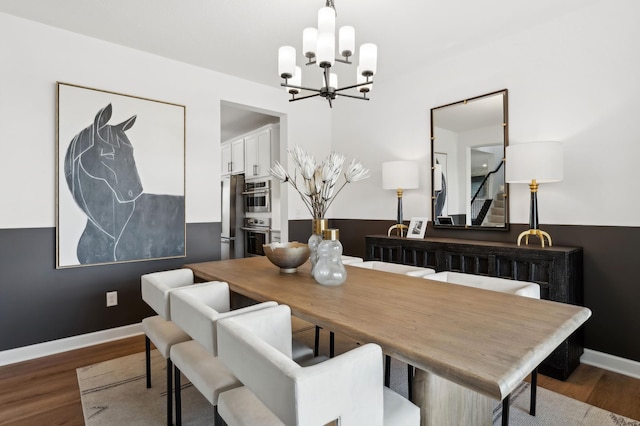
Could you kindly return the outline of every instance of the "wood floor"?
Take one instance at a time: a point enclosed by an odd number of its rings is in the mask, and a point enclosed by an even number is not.
[[[144,336],[136,336],[129,338],[6,366],[0,368],[0,425],[83,425],[83,417],[76,374],[76,368],[143,351],[144,347]],[[635,419],[640,419],[640,380],[635,379],[587,365],[581,365],[565,383],[539,375],[539,386],[607,410]],[[299,326],[295,328],[297,337],[309,345],[313,344],[313,326]],[[336,340],[336,352],[349,349],[354,343],[337,335]],[[328,333],[323,331],[321,342],[321,352],[327,352]]]

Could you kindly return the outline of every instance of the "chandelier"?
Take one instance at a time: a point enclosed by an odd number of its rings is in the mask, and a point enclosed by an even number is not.
[[[307,59],[306,66],[317,64],[322,70],[322,80],[320,89],[302,86],[302,76],[301,67],[296,65],[296,48],[289,46],[283,46],[278,49],[278,69],[280,76],[285,80],[281,84],[291,96],[290,102],[319,96],[325,98],[332,108],[332,102],[337,96],[341,96],[364,100],[369,100],[367,94],[372,88],[372,77],[376,73],[377,63],[377,45],[370,43],[361,44],[359,51],[359,64],[356,70],[356,84],[338,88],[338,76],[330,70],[337,62],[352,65],[351,59],[355,50],[355,29],[351,26],[343,26],[339,30],[338,50],[342,58],[336,58],[335,26],[337,13],[335,9],[334,0],[327,0],[325,6],[318,11],[318,28],[304,28],[303,33],[303,53]],[[357,89],[362,96],[351,95],[343,92],[350,89]],[[301,90],[316,92],[313,94],[297,97]]]

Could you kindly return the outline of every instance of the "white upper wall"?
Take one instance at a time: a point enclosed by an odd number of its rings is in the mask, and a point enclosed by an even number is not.
[[[47,26],[0,13],[0,57],[4,58],[0,73],[0,193],[3,199],[0,217],[0,228],[30,228],[55,226],[56,187],[55,182],[56,134],[56,81],[179,104],[186,106],[186,221],[191,222],[220,222],[220,100],[246,105],[277,115],[286,115],[282,129],[281,141],[292,145],[299,143],[310,149],[328,152],[330,148],[331,115],[324,102],[308,102],[303,105],[289,104],[282,88],[266,86]],[[304,206],[293,196],[289,216],[295,218],[299,211],[304,218]],[[61,141],[61,149],[66,149],[67,141]],[[68,190],[63,182],[60,190]]]
[[[538,140],[560,140],[565,146],[565,181],[539,187],[540,223],[591,225],[640,226],[640,199],[632,193],[635,163],[640,154],[640,48],[640,28],[635,21],[640,14],[640,2],[633,0],[599,1],[586,5],[580,10],[468,52],[436,62],[403,75],[388,76],[382,66],[369,102],[340,98],[331,111],[323,100],[308,100],[289,104],[282,88],[265,86],[0,13],[0,53],[5,65],[0,68],[0,193],[3,199],[0,228],[55,227],[55,118],[56,114],[55,81],[60,81],[186,105],[187,222],[220,221],[220,120],[220,100],[248,105],[273,114],[285,114],[281,138],[285,145],[280,154],[286,162],[286,147],[301,144],[321,160],[331,148],[361,160],[371,169],[372,178],[346,186],[330,210],[330,218],[394,219],[396,215],[396,192],[381,190],[381,162],[397,159],[413,159],[420,162],[421,188],[404,192],[404,216],[430,216],[430,175],[429,108],[505,88],[509,89],[510,144]],[[510,185],[510,222],[528,223],[529,195],[527,185]],[[289,188],[289,219],[303,219],[311,217],[295,192]]]
[[[404,219],[414,216],[431,216],[430,133],[430,108],[505,88],[509,89],[509,107],[510,143],[544,140],[562,141],[565,150],[564,181],[540,186],[538,199],[541,224],[558,224],[640,226],[640,200],[635,191],[637,161],[640,156],[640,30],[637,20],[640,15],[640,3],[636,0],[618,0],[611,2],[602,0],[585,6],[574,13],[560,16],[542,25],[527,29],[491,44],[398,76],[385,76],[381,66],[369,102],[343,100],[333,109],[333,149],[361,158],[372,171],[371,179],[353,184],[348,197],[342,196],[334,203],[333,218],[395,219],[396,192],[381,190],[381,162],[397,159],[413,159],[420,162],[420,190],[404,191]],[[511,184],[510,189],[510,222],[528,224],[529,202],[529,186]]]

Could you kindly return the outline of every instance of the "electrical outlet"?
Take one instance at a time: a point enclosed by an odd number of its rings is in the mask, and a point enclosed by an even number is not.
[[[118,298],[117,291],[106,292],[106,307],[110,307],[118,305]]]

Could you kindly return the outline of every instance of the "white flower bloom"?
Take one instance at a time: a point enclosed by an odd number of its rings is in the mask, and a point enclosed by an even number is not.
[[[356,182],[370,177],[369,170],[364,167],[360,161],[353,159],[350,164],[345,174],[345,178],[348,183],[352,182]]]
[[[289,150],[290,155],[297,170],[299,170],[304,179],[311,179],[315,170],[316,166],[315,159],[311,156],[300,146],[295,146],[293,150]]]
[[[326,161],[322,165],[322,180],[326,182],[330,182],[332,185],[336,182],[340,175],[345,159],[344,155],[340,154],[341,153],[332,152]]]
[[[300,171],[302,175],[305,180],[309,180],[313,178],[316,168],[315,159],[309,156],[305,156],[302,161]]]
[[[335,198],[348,183],[369,178],[369,171],[358,161],[352,160],[347,170],[344,174],[345,181],[336,189],[336,183],[341,175],[345,159],[344,155],[333,151],[322,163],[318,164],[313,156],[309,155],[302,147],[296,146],[289,151],[296,173],[293,179],[279,162],[275,162],[270,172],[274,176],[283,182],[288,182],[298,192],[314,219],[324,218],[327,210]],[[297,180],[297,172],[302,176],[303,181],[298,187]]]
[[[276,161],[274,164],[273,169],[272,167],[269,171],[271,175],[272,175],[283,182],[286,182],[289,178],[287,171],[284,168],[280,163]]]
[[[289,150],[289,153],[293,161],[294,165],[296,169],[301,170],[303,162],[304,162],[304,158],[308,156],[307,154],[302,147],[298,146],[296,146],[291,150]]]

